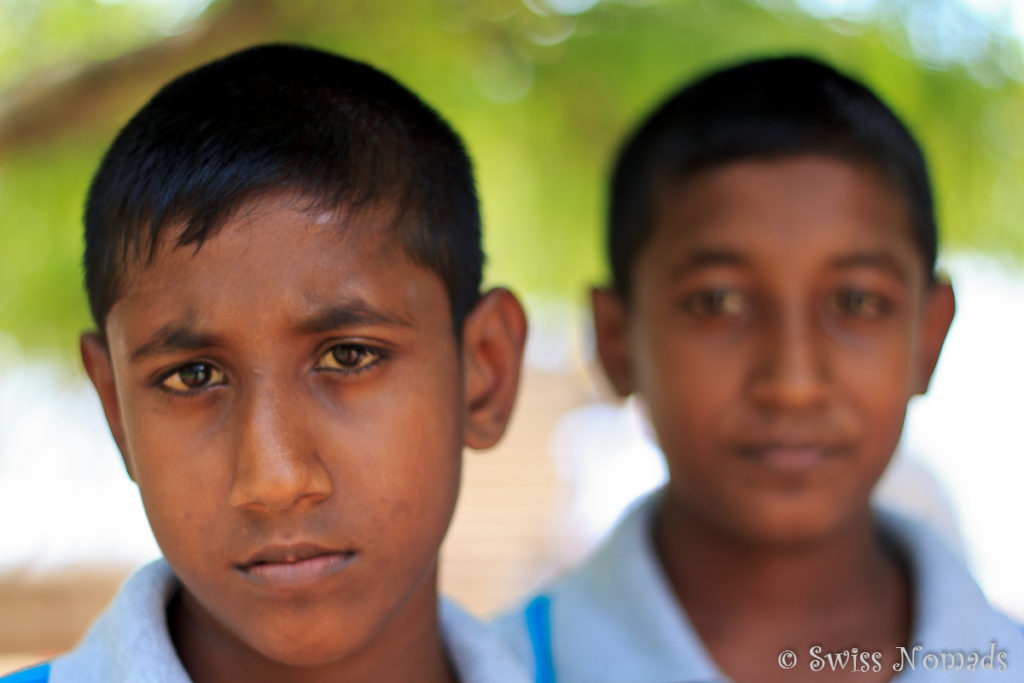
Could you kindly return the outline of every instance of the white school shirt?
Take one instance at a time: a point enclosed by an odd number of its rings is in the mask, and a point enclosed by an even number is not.
[[[657,558],[653,544],[652,521],[658,498],[656,492],[641,500],[616,527],[608,539],[583,564],[552,583],[529,603],[499,617],[493,625],[539,683],[723,683],[730,680],[715,664],[675,596]],[[989,605],[977,584],[956,557],[930,529],[907,518],[879,510],[878,516],[882,529],[907,558],[914,600],[913,634],[906,652],[915,665],[913,670],[897,649],[897,660],[903,662],[903,669],[894,680],[900,683],[1024,683],[1024,635],[1016,625]],[[941,655],[943,651],[991,659],[993,670],[941,671]],[[808,652],[797,652],[797,666],[806,667],[813,661]],[[1000,671],[1000,652],[1004,653],[1008,669]]]
[[[111,605],[91,627],[81,643],[73,650],[50,662],[49,683],[191,683],[175,651],[166,624],[166,605],[180,585],[165,561],[157,560],[141,569],[129,578]],[[438,605],[442,636],[449,656],[461,683],[525,683],[529,678],[498,638],[483,624],[450,601],[442,598]]]

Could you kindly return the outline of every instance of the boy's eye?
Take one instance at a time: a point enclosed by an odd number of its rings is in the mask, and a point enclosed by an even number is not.
[[[223,371],[206,362],[192,362],[177,368],[164,376],[160,383],[163,388],[175,393],[190,393],[213,386],[225,384],[225,377]]]
[[[683,299],[683,307],[686,312],[696,317],[731,316],[737,316],[746,313],[750,307],[746,298],[740,292],[733,290],[707,290],[692,293]]]
[[[890,302],[884,297],[868,291],[850,288],[852,289],[842,289],[834,294],[830,303],[833,312],[844,315],[867,319],[883,317],[891,310]]]
[[[356,372],[367,368],[375,364],[382,356],[381,350],[358,344],[338,344],[328,349],[318,360],[315,366],[319,369],[329,369],[350,372]]]

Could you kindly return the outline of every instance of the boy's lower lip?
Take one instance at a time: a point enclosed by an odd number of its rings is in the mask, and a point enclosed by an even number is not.
[[[302,587],[323,580],[348,568],[356,558],[356,553],[344,551],[329,552],[293,562],[261,562],[238,566],[238,570],[248,579],[259,584],[273,587],[286,588]]]
[[[824,461],[828,456],[829,450],[819,446],[772,446],[746,448],[741,451],[744,455],[758,463],[771,469],[786,472],[797,472],[810,469]]]

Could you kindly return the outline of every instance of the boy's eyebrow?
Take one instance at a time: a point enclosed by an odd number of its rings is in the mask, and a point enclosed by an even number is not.
[[[143,343],[132,352],[130,357],[132,361],[138,361],[148,356],[175,351],[194,350],[216,346],[222,344],[222,338],[216,335],[198,332],[187,324],[178,322],[173,322],[160,328]]]
[[[296,326],[296,332],[303,335],[317,334],[340,328],[360,326],[371,326],[375,325],[397,327],[413,327],[413,322],[405,316],[381,311],[374,308],[361,300],[357,299],[341,304],[325,306]]]
[[[890,253],[882,250],[876,251],[863,251],[847,254],[833,259],[830,265],[836,269],[859,267],[868,267],[885,271],[893,275],[904,282],[909,278],[905,270]]]
[[[414,323],[404,316],[383,312],[372,307],[361,300],[355,300],[342,304],[325,306],[297,324],[294,330],[301,335],[311,335],[346,327],[379,325],[397,327],[411,327]],[[189,351],[223,345],[225,340],[218,335],[199,332],[186,322],[175,321],[160,328],[130,354],[131,361],[138,361],[146,357],[170,352]]]
[[[723,249],[699,248],[688,253],[686,257],[674,265],[671,270],[671,275],[675,277],[681,276],[704,267],[717,266],[735,266],[747,264],[748,260],[741,253]]]
[[[888,251],[878,250],[876,251],[859,251],[840,256],[832,260],[829,265],[837,269],[859,267],[869,267],[886,271],[903,281],[907,281],[907,272]],[[685,258],[676,264],[671,271],[672,276],[680,276],[703,267],[716,266],[743,265],[748,262],[744,256],[737,252],[721,249],[707,249],[701,248],[688,253]]]

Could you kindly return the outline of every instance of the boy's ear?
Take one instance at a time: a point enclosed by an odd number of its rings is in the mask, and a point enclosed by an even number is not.
[[[462,332],[462,348],[466,407],[465,444],[471,448],[480,449],[491,447],[501,438],[509,421],[517,393],[527,328],[526,317],[521,305],[510,291],[498,288],[487,292],[466,316]]]
[[[626,305],[619,294],[608,288],[591,288],[591,298],[596,348],[601,365],[615,392],[622,397],[626,397],[635,390],[629,341]]]
[[[85,369],[99,396],[104,413],[116,444],[121,454],[130,477],[134,480],[133,472],[126,454],[123,424],[117,396],[115,382],[109,352],[105,343],[97,333],[86,333],[80,336],[80,352]]]
[[[937,280],[927,293],[920,337],[919,374],[917,384],[914,388],[915,394],[925,394],[929,384],[955,313],[955,298],[952,286],[947,280]]]

